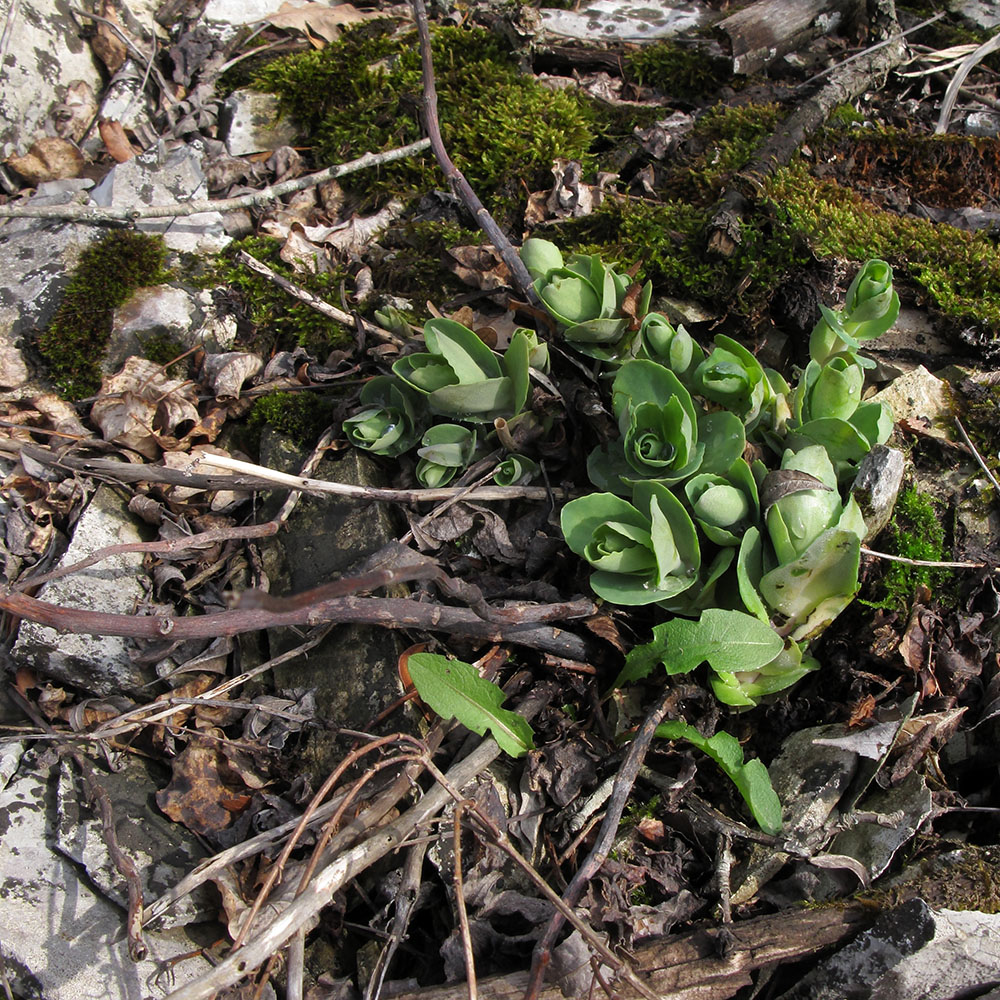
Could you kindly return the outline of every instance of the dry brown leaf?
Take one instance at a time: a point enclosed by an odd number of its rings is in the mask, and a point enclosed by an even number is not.
[[[446,251],[452,260],[446,262],[447,266],[463,283],[484,291],[491,291],[509,286],[509,271],[496,250],[491,246],[461,246]]]
[[[135,156],[135,152],[132,147],[120,122],[113,120],[102,120],[99,124],[99,133],[109,155],[118,163],[126,162]]]
[[[380,15],[377,10],[361,12],[350,3],[344,3],[331,6],[321,3],[308,3],[300,7],[296,7],[286,2],[282,4],[278,11],[267,18],[272,26],[305,35],[314,47],[321,48],[340,37],[342,26],[361,22]]]
[[[32,185],[54,180],[74,178],[79,177],[85,163],[83,155],[76,145],[66,139],[58,137],[45,137],[35,141],[25,156],[12,155],[6,160],[6,164]]]
[[[109,0],[103,0],[101,15],[104,20],[96,23],[96,30],[91,40],[91,48],[106,66],[113,76],[123,66],[128,56],[128,47],[119,34],[123,29],[113,3]]]
[[[158,457],[161,449],[174,450],[181,447],[200,418],[195,399],[195,388],[189,382],[167,378],[160,365],[135,356],[128,358],[120,372],[103,380],[100,394],[91,411],[91,418],[99,428],[105,440],[130,448],[150,459]]]
[[[49,427],[57,432],[86,439],[91,437],[90,431],[84,426],[73,406],[53,393],[45,393],[32,398],[31,403],[46,420]]]
[[[220,772],[224,770],[228,778],[232,771],[224,754],[220,739],[196,738],[173,760],[173,775],[168,785],[155,795],[159,807],[168,817],[200,835],[207,835],[228,828],[235,816],[249,801],[245,788],[230,786]]]
[[[190,473],[209,474],[215,476],[232,476],[231,470],[221,469],[203,462],[205,455],[216,455],[222,457],[229,457],[229,452],[210,445],[200,445],[191,449],[189,453],[174,451],[165,452],[162,457],[163,464],[169,468],[181,469]],[[211,507],[216,511],[223,510],[247,498],[249,493],[240,491],[218,490],[209,494]],[[164,488],[164,493],[170,501],[181,502],[197,495],[205,493],[202,489],[175,485]]]
[[[327,251],[309,240],[304,234],[302,224],[295,222],[290,228],[284,243],[279,252],[280,259],[290,265],[299,273],[316,274],[327,274],[334,269]]]
[[[243,384],[259,372],[263,367],[263,360],[255,354],[241,352],[230,352],[226,353],[205,355],[201,373],[202,381],[206,383],[218,400],[223,401],[238,398]]]

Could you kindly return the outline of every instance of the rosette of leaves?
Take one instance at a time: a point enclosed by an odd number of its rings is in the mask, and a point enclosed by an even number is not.
[[[355,446],[379,455],[395,457],[411,449],[420,438],[425,423],[420,412],[422,408],[419,396],[398,380],[383,375],[373,377],[363,387],[360,394],[361,411],[343,421],[343,430],[349,441]]]
[[[883,444],[891,433],[893,421],[890,409],[880,402],[861,403],[865,372],[854,355],[836,355],[821,365],[811,360],[802,375],[793,397],[792,421],[787,425],[786,445],[796,449],[815,443],[824,447],[841,476],[851,472],[876,444]]]
[[[610,493],[591,494],[571,501],[564,507],[561,516],[561,528],[569,548],[595,568],[590,581],[594,593],[613,603],[632,606],[649,604],[676,597],[697,583],[701,559],[700,548],[694,523],[682,504],[664,485],[654,482],[636,483],[631,502]]]
[[[739,546],[748,528],[759,521],[759,497],[757,485],[750,467],[743,458],[738,458],[724,476],[708,473],[699,473],[684,483],[684,490],[696,523],[708,539],[718,545],[726,547]]]
[[[891,266],[883,260],[868,260],[858,272],[848,289],[843,308],[837,312],[821,304],[822,317],[811,332],[809,350],[811,359],[822,364],[834,356],[854,354],[861,346],[861,342],[881,336],[891,328],[898,317],[900,305],[898,296],[893,287]]]
[[[679,483],[704,467],[707,453],[711,455],[710,466],[704,471],[725,472],[741,454],[745,445],[745,435],[740,419],[726,410],[704,415],[696,405],[689,391],[672,371],[655,362],[639,359],[626,362],[619,370],[612,386],[612,405],[621,436],[619,441],[595,449],[588,458],[588,474],[597,488],[620,492],[628,490],[641,480],[656,480],[667,485]]]
[[[455,424],[445,423],[430,427],[421,439],[421,446],[417,449],[418,461],[415,474],[420,484],[426,488],[446,487],[472,460],[476,451],[477,436],[474,429]]]
[[[693,375],[694,391],[738,415],[748,429],[753,429],[759,421],[766,406],[772,402],[774,396],[767,374],[755,356],[735,340],[720,334],[714,338],[715,348],[696,368]]]
[[[694,371],[704,358],[704,352],[682,325],[674,327],[665,316],[659,313],[651,312],[644,317],[639,328],[636,357],[657,362],[672,371],[685,383],[689,384]]]
[[[819,445],[810,445],[798,451],[787,450],[783,456],[780,473],[794,488],[774,502],[767,511],[766,526],[778,565],[763,574],[759,582],[759,593],[770,610],[781,617],[783,633],[795,640],[813,639],[851,602],[859,587],[858,574],[861,541],[867,529],[858,504],[852,497],[844,504],[837,489],[837,475],[825,448]]]
[[[434,318],[424,325],[424,338],[427,351],[403,356],[393,364],[392,369],[396,376],[425,399],[428,408],[432,413],[450,418],[478,423],[513,417],[524,408],[529,388],[529,339],[525,330],[516,330],[505,353],[501,359],[474,332],[458,322],[444,318]]]
[[[575,254],[564,260],[560,250],[550,241],[534,238],[524,242],[519,254],[533,280],[535,291],[545,308],[561,327],[565,340],[581,353],[605,361],[614,361],[627,355],[634,337],[630,317],[622,313],[629,285],[627,277],[616,272],[613,264],[605,264],[599,256]],[[651,284],[647,283],[640,292],[632,312],[637,320],[647,312],[651,293]]]
[[[494,482],[500,486],[507,486],[524,485],[531,482],[537,476],[540,467],[536,461],[522,454],[513,453],[508,455],[499,463],[496,471],[493,476]]]

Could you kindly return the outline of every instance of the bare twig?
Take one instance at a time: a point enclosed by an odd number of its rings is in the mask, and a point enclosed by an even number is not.
[[[287,1000],[303,1000],[304,957],[305,937],[305,930],[300,928],[292,938],[288,948],[288,955],[286,971],[287,985],[285,996]]]
[[[591,852],[580,866],[563,895],[563,900],[570,908],[576,905],[591,879],[595,876],[606,859],[618,829],[625,806],[656,729],[676,698],[676,692],[668,689],[648,713],[631,744],[615,779],[606,814]],[[561,911],[552,917],[544,935],[534,949],[531,973],[523,1000],[537,1000],[551,956],[551,952],[563,922]]]
[[[452,189],[471,213],[500,255],[520,293],[533,305],[539,304],[530,275],[515,249],[485,207],[460,170],[455,166],[444,145],[440,131],[430,36],[426,10],[423,0],[411,0],[418,32],[423,78],[423,100],[425,129],[435,156]]]
[[[95,223],[128,222],[150,218],[178,218],[206,212],[226,213],[260,206],[274,201],[283,196],[362,170],[392,162],[425,151],[430,145],[428,138],[381,153],[366,153],[354,160],[303,177],[292,179],[237,197],[225,199],[201,199],[167,205],[145,206],[112,206],[104,207],[85,205],[0,205],[0,218],[43,218]]]
[[[963,442],[970,450],[992,485],[1000,494],[1000,482],[989,468],[978,449],[972,441],[960,419],[955,418],[955,423]]]
[[[984,563],[952,561],[921,560],[875,551],[863,546],[859,550],[865,555],[916,567],[952,569],[977,569],[990,568],[988,564]]]
[[[465,963],[468,1000],[478,1000],[473,943],[464,896],[461,837],[462,833],[462,816],[467,807],[476,806],[473,800],[463,800],[456,805],[453,821],[454,888]]]
[[[935,128],[935,134],[942,134],[947,132],[961,86],[972,69],[986,57],[1000,48],[1000,32],[978,47],[967,57],[961,63],[947,89],[943,99],[938,121]]]
[[[394,821],[375,830],[361,843],[339,853],[273,921],[239,951],[229,956],[207,973],[170,994],[168,1000],[208,1000],[218,992],[236,983],[278,950],[328,904],[335,893],[364,870],[401,846],[423,824],[441,809],[450,796],[442,786],[436,785],[422,795],[419,801]],[[450,768],[447,775],[451,784],[461,788],[499,756],[499,748],[492,739],[486,739],[467,757]]]
[[[263,276],[295,298],[326,317],[342,325],[353,328],[356,324],[354,316],[332,305],[300,286],[295,284],[241,249],[237,256],[238,260],[250,269]],[[401,348],[407,342],[400,336],[367,321],[359,318],[366,332],[385,342]]]

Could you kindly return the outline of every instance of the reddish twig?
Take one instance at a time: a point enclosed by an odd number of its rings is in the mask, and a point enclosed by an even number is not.
[[[471,213],[500,255],[520,293],[533,305],[540,304],[530,276],[514,247],[492,217],[462,173],[452,161],[444,145],[440,130],[430,37],[427,15],[423,0],[412,0],[420,47],[423,82],[424,125],[434,154],[452,189]]]

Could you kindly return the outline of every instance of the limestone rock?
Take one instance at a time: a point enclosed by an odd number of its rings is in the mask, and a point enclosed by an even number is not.
[[[136,689],[156,678],[151,668],[133,662],[129,654],[130,642],[125,637],[80,635],[59,632],[53,628],[24,620],[11,654],[15,662],[31,665],[43,675],[100,695],[106,695]],[[140,579],[142,556],[138,553],[116,555],[80,572],[56,579],[43,586],[38,596],[41,600],[64,606],[107,612],[132,613],[144,594]],[[68,565],[85,558],[100,548],[118,543],[142,541],[135,522],[111,487],[101,486],[77,521],[71,542],[59,565]]]
[[[207,198],[208,194],[199,154],[189,146],[178,147],[168,152],[161,143],[152,150],[113,167],[93,191],[92,201],[99,206],[131,206],[166,205]],[[210,212],[175,218],[144,219],[137,222],[136,228],[143,232],[162,233],[168,248],[182,252],[203,253],[217,253],[231,241],[225,233],[220,213]]]
[[[136,964],[129,958],[124,933],[125,911],[92,890],[80,876],[77,866],[52,849],[55,779],[31,752],[12,783],[0,793],[0,828],[3,848],[0,852],[0,883],[3,887],[3,904],[0,908],[0,939],[3,943],[6,976],[17,996],[41,996],[48,1000],[79,1000],[83,997],[100,997],[104,1000],[131,1000],[138,997],[162,997],[211,969],[206,959],[197,956],[171,967],[171,977],[161,976],[161,961],[198,950],[199,944],[181,929],[145,934],[150,957]]]
[[[147,345],[151,339],[164,337],[178,342],[186,347],[194,346],[194,336],[201,326],[201,311],[194,297],[184,288],[172,284],[138,288],[133,295],[114,312],[111,333],[102,370],[108,374],[117,372],[130,355],[145,355]]]
[[[240,89],[233,92],[222,105],[219,123],[219,130],[230,156],[239,156],[276,149],[281,146],[293,144],[298,134],[298,128],[288,119],[279,117],[277,98],[271,94],[245,89]]]
[[[859,504],[867,527],[867,532],[864,540],[866,544],[880,533],[889,521],[901,487],[905,464],[902,452],[884,445],[876,445],[862,461],[851,489],[851,494]]]
[[[50,112],[61,98],[61,89],[70,81],[85,81],[95,92],[103,87],[100,70],[86,41],[81,37],[78,23],[68,10],[69,5],[48,0],[0,0],[0,19],[4,24],[2,59],[0,63],[0,159],[6,159],[19,145],[24,151],[38,136],[46,133]]]

